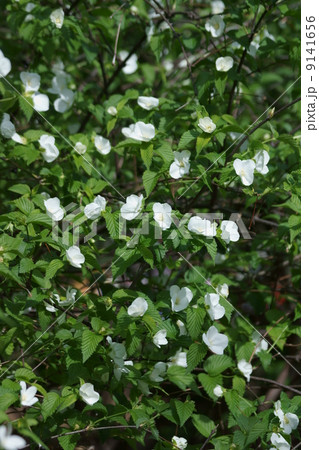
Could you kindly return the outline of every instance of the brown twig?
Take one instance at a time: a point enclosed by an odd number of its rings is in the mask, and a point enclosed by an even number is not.
[[[250,378],[257,381],[262,381],[268,383],[273,384],[287,390],[289,390],[299,395],[301,395],[301,392],[298,390],[284,384],[280,383],[276,381],[261,377],[253,376],[250,377]]]

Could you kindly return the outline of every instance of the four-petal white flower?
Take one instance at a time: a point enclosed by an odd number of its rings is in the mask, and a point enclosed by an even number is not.
[[[132,124],[128,127],[126,127],[122,128],[122,133],[123,133],[125,137],[130,138],[137,141],[144,142],[148,142],[154,138],[155,134],[155,127],[151,124],[147,124],[141,121],[139,121],[134,124]]]
[[[225,8],[225,4],[220,0],[213,0],[211,3],[211,8],[212,14],[222,14],[224,12]]]
[[[45,161],[49,163],[54,161],[59,155],[59,151],[57,147],[55,145],[55,139],[53,136],[47,135],[42,135],[39,140],[38,142],[39,142],[41,148],[45,150],[42,153],[42,155],[45,160]]]
[[[3,77],[7,76],[8,74],[11,70],[11,63],[9,59],[5,57],[2,51],[0,49],[0,78]]]
[[[37,390],[36,386],[32,386],[28,388],[27,389],[26,384],[24,381],[20,381],[20,388],[21,386],[20,397],[21,405],[24,406],[31,406],[38,402],[38,398],[35,397]]]
[[[82,264],[85,262],[85,258],[83,254],[81,252],[79,247],[77,246],[72,246],[67,250],[66,251],[66,255],[67,259],[73,267],[77,268],[81,268]]]
[[[290,450],[291,447],[289,443],[285,440],[283,436],[282,436],[278,433],[272,433],[271,438],[271,443],[276,447],[269,449],[272,450]]]
[[[147,110],[151,110],[154,108],[158,107],[159,103],[159,99],[156,98],[151,96],[150,97],[144,96],[139,96],[137,100],[138,105],[144,109]]]
[[[105,155],[109,154],[111,150],[111,145],[109,140],[99,135],[96,135],[94,139],[94,144],[97,150],[100,154]]]
[[[172,439],[172,443],[179,449],[183,450],[187,448],[188,443],[186,439],[182,437],[173,436]]]
[[[219,57],[216,61],[216,67],[217,71],[224,72],[228,72],[233,66],[233,62],[234,62],[232,57],[227,56],[225,57]]]
[[[126,198],[126,203],[122,205],[120,210],[121,216],[123,219],[128,220],[132,220],[136,218],[138,216],[142,209],[143,196],[142,194],[138,196],[134,194],[132,194]]]
[[[211,134],[209,133],[213,133],[216,128],[216,126],[210,117],[199,118],[198,126],[205,132]]]
[[[186,352],[183,352],[182,349],[179,349],[174,356],[170,357],[169,360],[168,367],[174,366],[178,366],[182,367],[187,368],[187,356]]]
[[[61,29],[63,25],[64,17],[64,12],[62,8],[59,8],[55,10],[50,14],[50,19],[53,24],[59,29]]]
[[[55,221],[59,221],[63,219],[64,215],[64,211],[61,207],[60,204],[60,200],[56,197],[52,198],[50,198],[44,201],[44,207],[45,205],[47,215]]]
[[[106,203],[106,201],[102,196],[98,195],[99,196],[95,197],[94,201],[85,206],[84,211],[85,216],[89,219],[94,220],[100,216],[103,210],[104,211],[105,211]]]
[[[214,389],[213,388],[213,392],[216,397],[220,397],[223,396],[223,389],[220,385],[216,385]]]
[[[270,159],[269,154],[268,152],[264,150],[260,150],[254,157],[253,159],[254,159],[256,163],[255,170],[261,174],[265,175],[266,174],[269,172],[269,167],[268,169],[267,165]]]
[[[206,294],[204,299],[207,306],[207,311],[209,315],[212,320],[218,320],[222,318],[224,316],[225,312],[225,308],[221,305],[219,303],[220,298],[218,294],[211,293],[207,293],[209,294]]]
[[[89,383],[85,383],[79,388],[79,393],[83,401],[89,405],[92,405],[99,401],[100,396],[99,393],[94,390],[94,388],[93,384]]]
[[[173,312],[178,312],[184,310],[188,306],[191,301],[193,297],[193,293],[192,292],[188,287],[184,287],[180,289],[177,285],[174,285],[170,287],[171,304]]]
[[[222,231],[221,238],[227,243],[231,242],[229,241],[236,242],[239,240],[240,236],[238,231],[238,227],[236,223],[232,221],[231,221],[226,220],[221,222],[220,229]]]
[[[146,300],[145,299],[141,297],[137,297],[131,304],[128,308],[127,313],[128,311],[128,315],[132,317],[141,317],[144,315],[148,308],[148,304]]]
[[[25,440],[21,437],[17,435],[12,435],[12,427],[10,423],[7,428],[4,424],[0,426],[0,448],[4,449],[5,450],[18,450],[24,448],[27,444]]]
[[[248,186],[252,184],[254,179],[254,172],[256,165],[254,161],[250,159],[246,160],[235,159],[234,163],[233,161],[233,166],[237,175],[240,176],[242,183],[246,186]]]
[[[250,379],[250,376],[253,370],[252,365],[248,362],[243,359],[239,361],[237,365],[238,368],[243,374],[249,383]]]
[[[165,373],[166,372],[167,364],[163,362],[157,362],[154,367],[150,375],[150,379],[155,382],[160,382],[164,380],[162,377]]]
[[[154,219],[161,229],[166,230],[170,228],[172,221],[171,214],[172,210],[171,206],[167,203],[154,203],[153,208],[154,215]]]
[[[166,338],[167,334],[167,330],[163,329],[161,330],[160,330],[154,335],[153,339],[153,343],[159,348],[164,345],[166,345],[168,344],[168,340]]]
[[[199,235],[202,235],[208,237],[212,237],[216,236],[217,230],[217,225],[214,221],[213,223],[208,220],[209,219],[204,219],[198,216],[195,216],[191,217],[188,223],[188,230],[195,233]]]
[[[225,24],[221,16],[217,15],[214,15],[210,20],[206,22],[205,27],[206,31],[210,32],[212,37],[220,37],[223,33],[225,28]]]
[[[188,150],[185,150],[181,152],[174,151],[174,161],[170,166],[169,173],[172,178],[177,179],[181,178],[184,175],[189,173],[190,167],[189,159],[191,154]]]
[[[203,333],[202,337],[204,342],[208,347],[211,351],[219,355],[223,355],[224,351],[228,344],[228,337],[218,332],[217,328],[215,326],[211,326],[208,330],[207,333]]]
[[[127,75],[133,74],[137,69],[138,68],[138,64],[137,63],[138,59],[136,54],[132,54],[128,59],[122,69],[123,73]],[[125,50],[119,52],[119,58],[123,61],[128,57],[129,53]]]

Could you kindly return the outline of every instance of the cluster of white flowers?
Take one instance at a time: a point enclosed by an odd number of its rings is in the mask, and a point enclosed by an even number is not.
[[[193,216],[189,221],[188,226],[188,230],[196,234],[201,235],[207,237],[213,237],[217,235],[217,225],[215,222],[211,222],[207,219],[197,216]],[[240,237],[237,224],[235,222],[226,220],[221,222],[220,227],[221,233],[221,237],[226,243],[233,242],[237,242]]]
[[[233,166],[237,175],[241,177],[241,182],[246,186],[252,185],[254,178],[254,171],[255,171],[263,175],[267,174],[269,170],[267,166],[270,159],[268,152],[265,150],[261,150],[256,153],[253,159],[243,160],[237,159],[233,162]]]
[[[41,82],[41,77],[37,73],[25,72],[20,72],[20,78],[24,86],[24,92],[26,97],[31,97],[33,102],[33,106],[36,111],[40,112],[49,111],[49,99],[47,95],[39,93],[40,86]]]
[[[68,84],[70,77],[64,70],[64,64],[60,61],[54,65],[52,70],[55,74],[52,80],[52,87],[47,91],[53,94],[58,95],[58,98],[54,102],[54,108],[58,113],[63,113],[70,109],[74,101],[74,92],[68,88]]]
[[[9,114],[5,113],[4,112],[2,121],[0,127],[0,131],[3,137],[8,138],[6,139],[11,139],[16,142],[24,145],[28,142],[27,141],[24,137],[22,137],[17,133],[16,132],[15,125],[11,122]]]
[[[274,407],[275,408],[274,412],[275,416],[279,419],[280,423],[280,427],[285,434],[291,434],[292,430],[294,430],[298,427],[299,423],[299,419],[297,415],[293,413],[284,413],[281,406],[281,401],[279,400],[275,402]]]

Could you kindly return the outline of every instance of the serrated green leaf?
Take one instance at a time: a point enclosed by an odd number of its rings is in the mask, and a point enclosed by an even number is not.
[[[81,346],[83,361],[83,363],[86,362],[95,351],[98,345],[104,337],[100,335],[97,335],[89,330],[84,330],[83,334],[82,335],[82,342]]]
[[[206,313],[205,310],[199,307],[194,308],[190,306],[187,310],[187,329],[192,339],[197,339],[199,335],[202,331],[202,328],[204,321]]]
[[[46,270],[46,275],[45,275],[47,279],[52,279],[56,274],[58,270],[64,266],[64,264],[61,260],[57,259],[53,259],[49,264]]]
[[[44,396],[44,399],[41,406],[41,411],[44,421],[56,411],[59,405],[60,401],[60,396],[55,392],[49,392],[48,394]]]

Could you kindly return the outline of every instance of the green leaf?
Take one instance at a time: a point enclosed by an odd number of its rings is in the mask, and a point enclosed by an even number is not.
[[[203,387],[205,391],[209,396],[211,398],[215,400],[216,400],[216,396],[215,396],[213,391],[217,384],[221,382],[220,378],[215,377],[211,377],[211,376],[204,373],[198,374],[198,378]]]
[[[11,390],[4,388],[0,385],[0,410],[6,412],[9,407],[10,406],[17,401],[19,397],[17,393],[16,393]]]
[[[20,262],[19,269],[19,273],[27,273],[31,271],[35,266],[35,265],[31,259],[29,258],[22,258]]]
[[[172,366],[168,368],[167,373],[168,379],[173,383],[177,385],[180,389],[184,390],[194,382],[194,376],[189,373],[187,373],[186,369],[182,367],[178,366]]]
[[[29,215],[26,221],[27,224],[31,223],[45,226],[48,228],[52,228],[52,219],[48,216],[46,214],[40,213],[35,210],[29,214]]]
[[[82,342],[81,347],[83,359],[83,363],[86,362],[95,351],[98,345],[101,341],[103,338],[103,336],[97,335],[89,330],[84,330],[83,334],[82,335]]]
[[[203,134],[197,137],[196,144],[196,154],[199,155],[203,148],[208,145],[211,139],[211,136],[206,134],[207,133],[203,133]]]
[[[31,192],[31,190],[29,186],[24,184],[17,184],[7,189],[10,191],[17,193],[21,195],[30,194]]]
[[[150,171],[151,170],[145,170],[143,174],[143,183],[147,196],[149,196],[152,191],[155,187],[159,178],[159,177],[158,173]]]
[[[215,86],[218,92],[223,99],[223,94],[225,90],[227,79],[227,74],[223,74],[219,73],[215,80]]]
[[[111,208],[107,207],[105,212],[104,215],[107,229],[110,235],[113,239],[118,239],[119,237],[119,212],[111,213]]]
[[[192,417],[192,422],[195,427],[199,432],[201,434],[206,438],[208,438],[216,427],[215,423],[210,419],[206,416],[201,414],[194,414]]]
[[[60,398],[58,394],[55,392],[49,392],[48,394],[44,396],[44,399],[41,406],[41,412],[43,416],[44,422],[49,417],[56,411],[58,407],[60,402]]]
[[[184,132],[183,135],[182,135],[178,145],[178,150],[183,149],[195,141],[199,134],[196,130],[191,130]]]
[[[198,364],[203,360],[207,353],[207,346],[202,343],[192,343],[187,353],[187,369],[191,372],[194,368],[198,367]]]
[[[46,270],[46,277],[47,279],[51,279],[55,276],[57,271],[64,266],[64,264],[61,260],[57,259],[53,259],[49,264]]]
[[[140,245],[138,248],[144,259],[150,266],[152,269],[154,266],[154,258],[151,250],[145,247]]]
[[[28,98],[27,99],[22,96],[19,96],[19,105],[28,122],[29,122],[32,116],[34,111],[33,106],[33,102],[31,98],[30,97]]]
[[[199,307],[193,308],[195,307],[189,307],[187,310],[187,329],[190,335],[193,340],[197,339],[202,330],[203,325],[206,313],[205,310]]]
[[[142,159],[147,169],[151,169],[150,168],[152,162],[153,154],[153,145],[151,144],[147,144],[149,145],[142,145],[141,149],[140,150]]]
[[[215,239],[209,239],[211,240],[207,240],[205,243],[206,248],[214,263],[215,265],[215,260],[217,252],[217,244]]]
[[[223,355],[212,355],[205,361],[204,368],[207,373],[212,376],[215,376],[221,373],[227,369],[233,366],[233,362],[231,358],[229,356]]]
[[[14,201],[15,205],[19,208],[20,211],[27,215],[29,215],[34,208],[34,206],[32,202],[28,199],[26,197],[22,197]]]
[[[185,401],[184,403],[178,400],[174,400],[173,402],[177,412],[179,419],[180,426],[183,426],[185,423],[191,416],[195,408],[195,402],[193,401]]]

